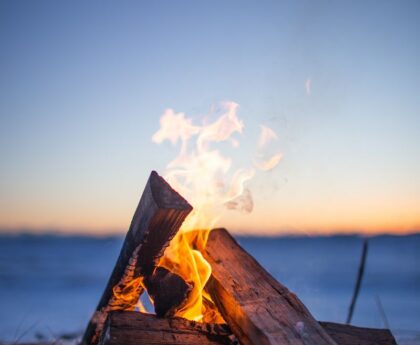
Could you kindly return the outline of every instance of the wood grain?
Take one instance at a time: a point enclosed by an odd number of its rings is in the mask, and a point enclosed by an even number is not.
[[[212,267],[212,275],[206,288],[209,292],[224,318],[242,345],[307,345],[311,344],[324,345],[332,345],[336,342],[328,335],[298,298],[284,286],[278,282],[251,256],[243,249],[239,245],[225,229],[211,230],[204,255]]]
[[[142,326],[138,328],[137,321],[132,322],[133,316],[128,316],[125,322],[113,323],[112,329],[107,335],[113,334],[114,339],[102,339],[103,345],[108,345],[108,342],[115,345],[126,343],[128,337],[132,343],[136,343],[140,339],[144,340],[147,335],[138,335],[143,331],[155,333],[153,337],[160,337],[156,332],[163,332],[167,335],[160,338],[170,337],[169,344],[174,344],[172,338],[167,333],[175,333],[175,340],[179,331],[178,327],[182,329],[186,327],[191,330],[184,333],[193,333],[197,332],[200,334],[192,336],[196,339],[196,344],[201,344],[205,345],[210,340],[219,344],[230,343],[232,335],[230,331],[226,326],[220,325],[199,324],[179,321],[183,326],[179,327],[176,321],[168,321],[169,325],[164,322],[160,321],[152,316],[147,317],[148,320],[141,322]],[[357,327],[349,325],[326,322],[319,322],[328,334],[336,341],[338,345],[397,345],[396,341],[391,332],[387,329],[377,329]],[[50,342],[19,343],[19,345],[57,345],[61,341],[59,336],[58,341]],[[219,342],[213,338],[214,334],[219,335]],[[129,329],[134,324],[136,328],[135,332]],[[202,338],[203,334],[211,333],[209,337]],[[152,325],[156,322],[161,322],[161,325]]]
[[[198,323],[180,318],[159,318],[154,315],[134,312],[111,312],[106,322],[102,336],[99,343],[101,345],[136,345],[140,344],[155,345],[233,345],[229,337],[232,333],[226,325]]]
[[[349,325],[340,324],[328,322],[320,322],[321,325],[328,334],[336,341],[338,345],[397,345],[396,341],[394,337],[391,332],[387,329],[377,329],[357,327]]]

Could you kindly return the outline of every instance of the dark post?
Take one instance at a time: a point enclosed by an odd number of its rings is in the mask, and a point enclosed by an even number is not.
[[[357,278],[352,298],[346,323],[350,325],[352,318],[356,302],[359,292],[364,272],[366,259],[368,250],[368,241],[366,238],[363,243],[363,246],[361,258],[358,271]]]

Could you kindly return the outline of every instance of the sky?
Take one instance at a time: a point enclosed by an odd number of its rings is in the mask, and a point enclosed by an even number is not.
[[[219,102],[233,101],[239,104],[239,115],[245,124],[240,147],[233,155],[240,164],[246,161],[254,150],[260,123],[276,131],[283,158],[274,170],[256,176],[248,185],[254,196],[254,211],[249,214],[231,212],[220,221],[222,225],[237,233],[268,235],[280,234],[383,233],[406,233],[420,231],[420,65],[420,3],[416,1],[72,1],[0,1],[0,232],[47,231],[94,234],[125,233],[151,169],[162,172],[178,150],[169,143],[155,144],[151,138],[159,128],[159,119],[167,107],[184,113],[197,123]]]

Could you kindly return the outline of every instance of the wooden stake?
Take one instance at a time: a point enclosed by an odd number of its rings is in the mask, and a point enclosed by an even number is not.
[[[384,325],[387,329],[390,329],[390,327],[388,319],[386,315],[385,310],[381,301],[380,297],[377,295],[375,295],[375,301],[376,303],[380,314]]]
[[[242,345],[282,345],[286,344],[301,345],[315,344],[320,345],[330,345],[335,344],[334,340],[327,334],[298,298],[285,287],[278,282],[243,249],[236,242],[225,229],[211,230],[204,255],[212,268],[212,275],[206,288],[223,316]]]
[[[193,210],[190,204],[181,196],[161,177],[154,171],[152,171],[144,190],[122,247],[119,257],[103,294],[85,332],[82,343],[86,345],[96,344],[108,313],[112,310],[133,310],[143,290],[143,286],[139,277],[146,277],[152,274],[158,260],[186,217]],[[130,299],[119,299],[115,297],[116,292],[123,294],[130,293]]]
[[[348,314],[346,323],[350,325],[352,318],[355,306],[359,292],[364,272],[366,260],[368,249],[368,241],[366,238],[363,243],[362,255],[361,256],[356,282]]]

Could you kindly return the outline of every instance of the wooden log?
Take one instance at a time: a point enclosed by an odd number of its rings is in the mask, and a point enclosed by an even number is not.
[[[90,321],[83,337],[82,344],[88,345],[97,343],[100,333],[109,311],[114,310],[133,310],[143,289],[141,281],[137,278],[150,275],[154,271],[157,261],[162,254],[188,214],[192,211],[192,206],[181,196],[161,177],[154,171],[152,171],[133,217],[130,227],[123,244],[119,257],[94,314]],[[116,298],[119,296],[124,295],[124,298]]]
[[[223,324],[212,324],[198,323],[180,318],[170,318],[162,319],[150,314],[137,313],[133,312],[111,312],[108,317],[99,345],[112,345],[149,344],[159,345],[198,344],[202,345],[213,344],[227,344],[232,345],[237,342],[229,327]],[[319,322],[326,332],[336,341],[337,345],[397,345],[395,339],[389,330],[385,329],[377,329],[357,327],[348,325],[329,322]]]
[[[365,328],[347,325],[328,322],[320,322],[321,325],[328,334],[335,340],[338,345],[397,345],[396,341],[394,337],[391,332],[387,329],[379,329]]]
[[[329,322],[319,322],[326,332],[336,341],[338,345],[397,345],[396,341],[391,332],[387,329],[377,329],[357,327],[344,324],[340,324]],[[136,335],[147,327],[146,331],[150,331],[155,332],[151,335],[157,338],[156,332],[161,332],[163,328],[166,334],[175,333],[175,337],[178,334],[177,323],[173,321],[161,324],[152,325],[158,320],[151,315],[145,316],[139,316],[141,328],[137,326],[139,322],[130,320],[124,323],[120,322],[111,321],[109,327],[105,325],[104,332],[110,327],[109,336],[113,335],[114,339],[102,339],[101,345],[107,345],[111,340],[113,345],[123,344],[119,341],[125,341],[125,338],[130,337],[134,343],[136,340]],[[227,325],[221,325],[199,324],[181,319],[181,324],[194,328],[194,332],[198,330],[199,344],[206,344],[202,339],[201,333],[205,334],[210,333],[209,337],[204,338],[204,341],[212,340],[212,336],[218,335],[220,342],[215,344],[227,342],[233,343],[235,340],[226,339],[226,337],[233,338]],[[71,338],[59,336],[57,340],[53,342],[23,343],[17,343],[20,345],[55,345],[62,340],[72,340],[78,337],[72,334]],[[133,332],[134,336],[128,333],[132,331],[129,326],[134,324],[137,329]],[[127,315],[127,319],[132,318],[136,318],[132,315]],[[146,319],[143,323],[140,319]],[[127,327],[130,330],[122,330]],[[117,313],[112,311],[111,315]],[[124,314],[128,313],[132,314],[132,312],[125,312]]]
[[[233,239],[225,229],[211,230],[206,246],[204,256],[212,267],[212,275],[206,287],[222,315],[242,345],[282,345],[286,344],[301,345],[315,344],[320,345],[335,344],[334,340],[328,335],[298,298],[284,286],[278,282],[252,257]]]
[[[183,278],[178,275],[171,272],[165,268],[161,267],[157,267],[153,275],[145,278],[144,284],[150,297],[152,298],[156,315],[159,317],[170,317],[174,315],[177,310],[181,307],[186,300],[193,287],[188,283],[183,280]]]
[[[140,344],[155,345],[233,345],[233,341],[229,338],[232,334],[228,326],[223,324],[208,324],[198,323],[181,318],[159,318],[154,315],[135,312],[111,312],[108,317],[100,340],[99,345],[136,345]]]

